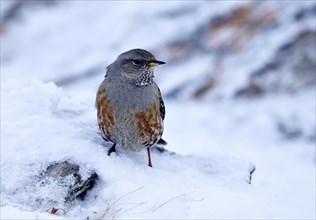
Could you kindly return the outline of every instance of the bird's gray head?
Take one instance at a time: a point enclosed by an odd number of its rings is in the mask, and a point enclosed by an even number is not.
[[[118,57],[108,68],[112,74],[119,74],[119,77],[137,86],[143,86],[151,84],[153,81],[154,74],[153,71],[153,67],[159,65],[166,63],[161,61],[156,60],[154,56],[149,52],[145,50],[141,49],[133,49],[119,55]]]

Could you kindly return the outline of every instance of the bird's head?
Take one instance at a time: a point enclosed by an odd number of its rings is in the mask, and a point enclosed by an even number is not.
[[[155,59],[155,58],[151,53],[145,50],[141,49],[133,49],[119,55],[118,57],[112,65],[114,65],[116,70],[118,70],[123,78],[127,80],[137,86],[144,86],[152,83],[154,75],[153,67],[166,63]]]

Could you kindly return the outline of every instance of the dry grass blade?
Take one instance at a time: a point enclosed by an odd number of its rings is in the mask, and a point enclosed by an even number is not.
[[[53,207],[50,212],[50,214],[55,214],[60,210],[64,212],[63,214],[66,214],[66,211],[64,209],[58,208]]]
[[[178,195],[174,197],[173,197],[170,199],[162,203],[156,207],[151,210],[153,212],[157,211],[158,209],[164,206],[170,202],[179,198],[184,197],[188,195],[194,193],[192,192],[188,193],[186,193]]]
[[[121,215],[125,212],[137,207],[140,205],[142,205],[142,203],[137,204],[129,209],[123,212],[123,213],[119,213],[121,212],[121,209],[117,208],[116,206],[118,202],[129,195],[134,193],[144,188],[144,186],[138,188],[123,195],[116,200],[112,203],[110,204],[105,200],[101,198],[103,201],[107,203],[107,207],[106,208],[100,216],[95,219],[101,220],[106,219],[116,219]]]

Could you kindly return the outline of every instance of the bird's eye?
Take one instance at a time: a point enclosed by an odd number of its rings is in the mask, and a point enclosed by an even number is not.
[[[142,62],[138,60],[134,60],[132,61],[133,65],[138,65]]]

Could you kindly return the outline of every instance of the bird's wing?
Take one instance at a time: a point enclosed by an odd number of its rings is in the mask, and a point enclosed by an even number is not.
[[[166,114],[164,102],[162,98],[161,92],[159,88],[160,87],[156,87],[158,88],[159,98],[160,105],[159,109],[161,118],[164,120],[165,118],[165,114]],[[167,142],[161,138],[160,138],[158,142],[156,143],[162,145],[167,145]]]
[[[165,114],[166,114],[164,102],[162,98],[162,97],[159,87],[156,88],[158,88],[159,96],[160,108],[159,106],[160,115],[163,120],[165,119]]]

